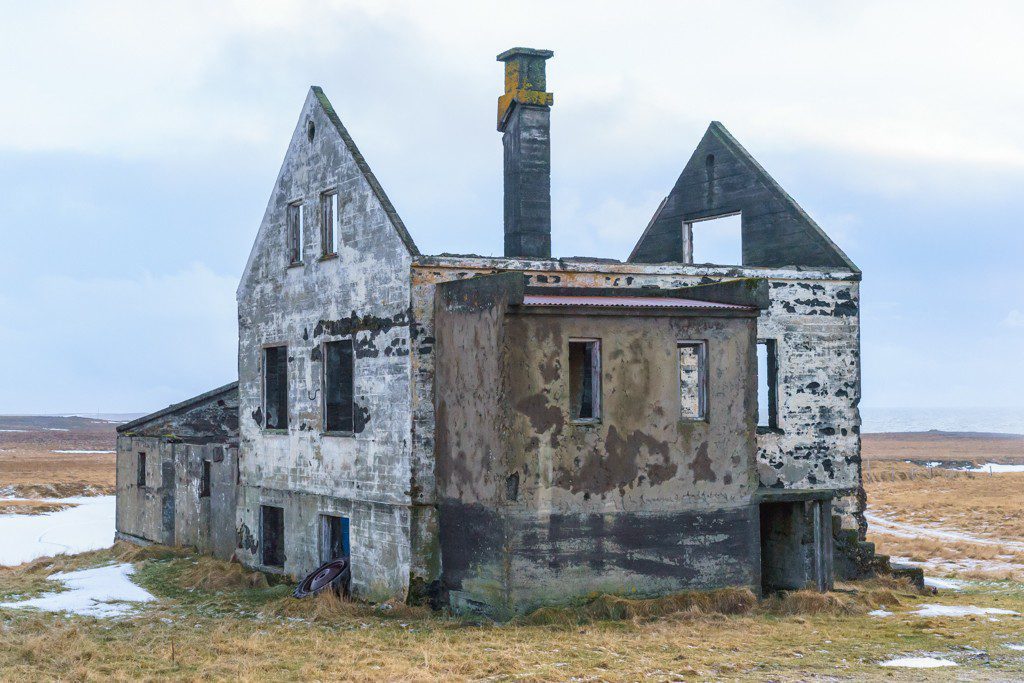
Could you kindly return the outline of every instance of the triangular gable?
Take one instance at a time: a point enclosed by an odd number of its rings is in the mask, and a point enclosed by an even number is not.
[[[396,230],[412,256],[418,256],[420,253],[402,220],[363,156],[320,86],[312,86],[312,92],[322,106],[325,113],[336,129],[370,187],[381,204]]]
[[[849,269],[860,272],[847,256],[729,132],[720,122],[713,121],[668,196],[661,204],[629,257],[630,262],[652,263],[682,260],[682,227],[685,222],[738,213],[742,213],[742,265],[772,267],[801,266]]]
[[[223,411],[225,416],[224,424],[210,425],[213,430],[225,429],[237,431],[238,382],[236,381],[217,388],[120,425],[115,429],[119,434],[139,432],[143,432],[152,427],[164,427],[169,419],[202,408],[205,404],[228,401],[232,407]],[[204,416],[203,422],[209,422],[208,416]]]
[[[412,256],[418,256],[420,253],[400,216],[337,114],[333,106],[319,86],[312,86],[303,107],[297,124],[290,141],[286,157],[290,154],[294,146],[304,144],[305,125],[312,113],[314,107],[319,110],[339,137],[352,160],[380,205],[399,238]],[[270,217],[276,209],[275,196],[285,170],[285,164],[282,164],[258,234],[252,248],[240,281],[239,293],[248,279]]]

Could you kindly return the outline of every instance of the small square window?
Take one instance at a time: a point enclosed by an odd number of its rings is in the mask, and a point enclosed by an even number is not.
[[[202,463],[202,467],[199,491],[199,496],[204,498],[211,496],[211,461],[203,459]]]
[[[145,452],[139,452],[137,456],[137,485],[144,488],[147,484],[146,469],[146,463],[147,457]]]
[[[287,206],[287,218],[288,240],[290,259],[290,264],[293,265],[302,263],[302,255],[304,236],[304,212],[301,202],[295,202]]]
[[[707,387],[706,346],[704,342],[678,342],[678,348],[681,412],[681,418],[685,420],[704,420],[707,416]]]
[[[267,505],[262,505],[261,510],[260,526],[261,530],[261,561],[264,566],[283,567],[285,561],[284,544],[284,521],[283,508]]]
[[[595,421],[601,418],[601,357],[599,340],[570,340],[569,345],[569,382],[571,419],[578,422]]]

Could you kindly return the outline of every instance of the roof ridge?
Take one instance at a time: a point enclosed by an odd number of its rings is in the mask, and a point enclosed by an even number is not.
[[[140,425],[170,414],[207,400],[221,394],[226,393],[238,388],[239,383],[236,379],[236,381],[226,384],[193,397],[148,414],[126,423],[118,426],[115,430],[119,433],[128,431]]]
[[[861,272],[848,256],[828,235],[803,208],[732,134],[720,121],[714,120],[709,125],[708,129],[730,150],[751,167],[753,171],[761,177],[769,191],[773,193],[783,202],[789,206],[821,237],[834,249],[852,271]]]
[[[412,237],[391,201],[369,166],[365,158],[359,150],[334,108],[321,87],[314,85],[311,89],[329,119],[337,130],[353,159],[388,216],[403,242],[413,256],[418,256],[420,253]]]

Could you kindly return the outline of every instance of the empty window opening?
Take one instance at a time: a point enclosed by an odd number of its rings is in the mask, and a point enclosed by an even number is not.
[[[139,452],[137,459],[137,485],[144,488],[147,484],[146,471],[146,452]]]
[[[757,349],[758,405],[758,427],[773,429],[778,428],[777,409],[777,349],[776,340],[772,339],[758,341]]]
[[[326,432],[336,432],[351,433],[354,429],[354,351],[352,338],[341,341],[324,343],[324,428]]]
[[[578,421],[596,420],[600,418],[601,378],[600,353],[600,342],[596,340],[569,341],[570,401],[571,419]]]
[[[348,557],[350,553],[349,536],[349,518],[335,515],[321,515],[321,561],[326,562],[344,557]]]
[[[321,231],[322,255],[336,254],[340,245],[339,204],[339,195],[333,191],[321,195]]]
[[[706,353],[706,346],[704,342],[678,342],[681,415],[682,419],[689,420],[706,420],[707,386]]]
[[[288,205],[287,210],[287,221],[289,244],[290,264],[297,264],[302,263],[302,249],[304,238],[304,212],[301,202],[296,202]]]
[[[742,265],[742,224],[741,213],[683,223],[683,260],[687,263],[698,263],[732,265]]]
[[[270,566],[283,567],[285,562],[284,545],[284,512],[282,508],[274,506],[262,505],[261,510],[260,526],[261,530],[261,561],[263,565]]]
[[[264,411],[264,428],[283,430],[288,428],[288,407],[287,393],[288,389],[287,368],[287,347],[283,346],[265,348],[263,361]]]
[[[211,461],[203,459],[202,464],[202,468],[200,481],[199,494],[200,497],[210,497],[211,493]]]

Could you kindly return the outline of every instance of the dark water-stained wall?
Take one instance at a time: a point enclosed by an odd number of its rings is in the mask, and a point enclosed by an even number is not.
[[[698,317],[542,312],[496,304],[493,308],[443,310],[434,322],[437,339],[437,468],[444,578],[456,606],[513,612],[595,591],[654,594],[690,588],[758,584],[757,517],[750,497],[757,485],[754,424],[756,393],[753,378],[755,318]],[[568,418],[568,339],[600,338],[603,363],[602,420],[595,424],[575,424]],[[708,341],[708,421],[680,420],[677,341]]]

